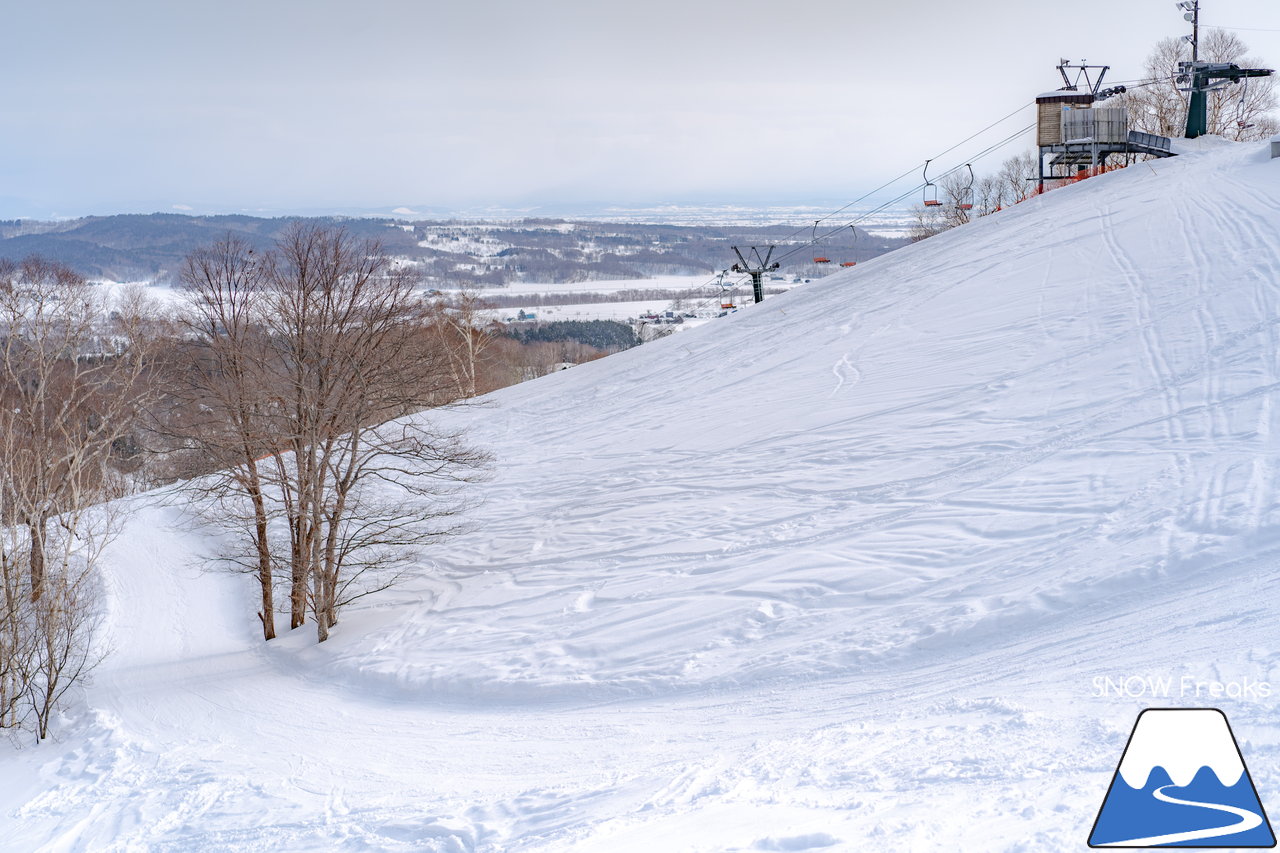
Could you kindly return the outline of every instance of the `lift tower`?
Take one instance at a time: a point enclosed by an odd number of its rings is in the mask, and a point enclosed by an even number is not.
[[[1188,87],[1190,95],[1185,135],[1187,139],[1193,139],[1208,133],[1207,111],[1207,92],[1224,85],[1228,82],[1237,83],[1246,78],[1271,76],[1273,69],[1242,68],[1232,63],[1213,63],[1194,60],[1180,62],[1177,83]]]
[[[1192,25],[1192,34],[1181,37],[1191,44],[1192,54],[1191,61],[1180,61],[1178,67],[1177,84],[1190,94],[1185,133],[1186,138],[1193,139],[1208,133],[1207,110],[1207,92],[1225,85],[1229,82],[1238,84],[1245,78],[1271,76],[1273,69],[1243,69],[1233,63],[1213,63],[1201,61],[1199,57],[1199,25],[1200,0],[1181,0],[1175,5],[1184,12],[1184,19]]]
[[[750,274],[753,283],[754,297],[754,302],[759,303],[763,301],[763,273],[776,270],[781,266],[778,262],[769,263],[775,246],[769,246],[766,255],[762,258],[757,247],[751,247],[750,254],[754,256],[756,262],[754,265],[748,262],[738,247],[734,246],[733,250],[738,257],[740,263],[735,263],[732,268],[734,272]]]

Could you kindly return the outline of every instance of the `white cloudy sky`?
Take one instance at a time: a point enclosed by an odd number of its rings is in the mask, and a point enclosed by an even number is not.
[[[1188,31],[1172,0],[1077,0],[1069,5],[1011,0],[811,0],[799,3],[711,0],[472,0],[364,0],[358,3],[329,0],[29,0],[6,8],[6,48],[0,54],[5,96],[0,111],[0,215],[44,216],[132,210],[283,210],[424,205],[638,204],[662,201],[790,201],[849,198],[910,167],[1058,84],[1054,66],[1060,56],[1110,63],[1114,81],[1141,77],[1141,61],[1156,40]],[[1272,0],[1203,0],[1203,21],[1237,27],[1257,56],[1280,63],[1280,4]],[[973,151],[999,137],[976,140]]]

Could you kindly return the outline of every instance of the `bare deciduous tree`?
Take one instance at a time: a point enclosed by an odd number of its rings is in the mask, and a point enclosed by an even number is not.
[[[267,641],[276,637],[273,572],[263,465],[274,439],[266,434],[273,353],[261,321],[266,299],[265,273],[249,244],[232,236],[217,245],[200,249],[187,258],[182,277],[191,297],[189,307],[177,318],[184,332],[170,380],[172,404],[166,412],[169,427],[184,439],[186,449],[194,449],[215,472],[207,475],[206,494],[242,497],[249,507],[247,523],[234,526],[248,537],[252,555],[249,568],[258,577],[261,605],[258,615]],[[292,628],[301,625],[305,614],[297,612]],[[219,509],[238,515],[236,507],[223,504]]]
[[[208,417],[189,423],[195,442],[233,465],[229,473],[199,482],[220,503],[248,501],[253,557],[245,561],[258,572],[265,636],[271,638],[272,585],[282,575],[289,589],[290,628],[300,627],[309,612],[316,624],[318,641],[327,639],[343,604],[393,583],[413,550],[455,530],[459,504],[454,488],[480,466],[485,456],[465,446],[458,435],[435,430],[422,416],[387,423],[457,395],[455,374],[429,330],[430,312],[418,294],[412,271],[392,264],[376,243],[358,242],[341,229],[301,224],[286,232],[273,251],[255,259],[247,246],[230,240],[192,256],[185,277],[195,301],[184,321],[189,341],[181,362],[191,382],[192,398],[208,400]]]
[[[20,264],[0,261],[0,585],[4,596],[0,613],[0,726],[17,726],[32,718],[38,738],[46,737],[51,716],[61,699],[95,661],[92,643],[96,614],[94,568],[102,546],[113,528],[108,510],[95,505],[127,491],[118,463],[147,396],[149,336],[146,305],[127,299],[109,319],[96,290],[64,265],[30,258]]]
[[[988,213],[1021,202],[1030,196],[1035,188],[1034,179],[1037,175],[1037,153],[1028,151],[1008,158],[1001,165],[995,176],[995,182],[984,202]]]
[[[486,315],[487,310],[494,307],[474,291],[463,289],[453,294],[440,296],[431,305],[431,326],[445,356],[459,396],[467,399],[475,397],[478,392],[477,376],[481,357],[500,335],[500,326]]]

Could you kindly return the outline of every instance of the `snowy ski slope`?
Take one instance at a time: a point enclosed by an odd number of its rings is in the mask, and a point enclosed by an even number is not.
[[[347,615],[333,640],[315,648],[310,629],[265,647],[256,641],[249,581],[199,569],[218,543],[171,505],[140,502],[108,565],[110,655],[57,743],[0,752],[0,838],[12,850],[697,851],[741,850],[1032,851],[1082,849],[1136,714],[1144,706],[1213,705],[1227,712],[1265,807],[1280,815],[1280,721],[1273,698],[1180,695],[1181,681],[1280,681],[1280,630],[1272,603],[1280,573],[1280,167],[1260,146],[1204,142],[1172,160],[1143,164],[1050,194],[680,335],[492,395],[484,406],[450,415],[498,460],[473,532],[427,554],[422,578]],[[1097,696],[1100,678],[1172,677],[1169,698]]]

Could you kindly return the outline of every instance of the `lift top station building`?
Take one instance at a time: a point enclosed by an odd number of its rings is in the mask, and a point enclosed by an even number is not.
[[[1081,171],[1106,165],[1109,157],[1143,154],[1160,158],[1173,156],[1170,138],[1130,130],[1127,110],[1123,107],[1104,107],[1097,104],[1126,90],[1124,85],[1102,90],[1101,85],[1109,66],[1071,65],[1065,59],[1057,66],[1064,83],[1064,88],[1037,96],[1037,143],[1039,151],[1038,185],[1043,191],[1045,181],[1071,179]],[[1070,78],[1069,69],[1076,72],[1074,81]]]

